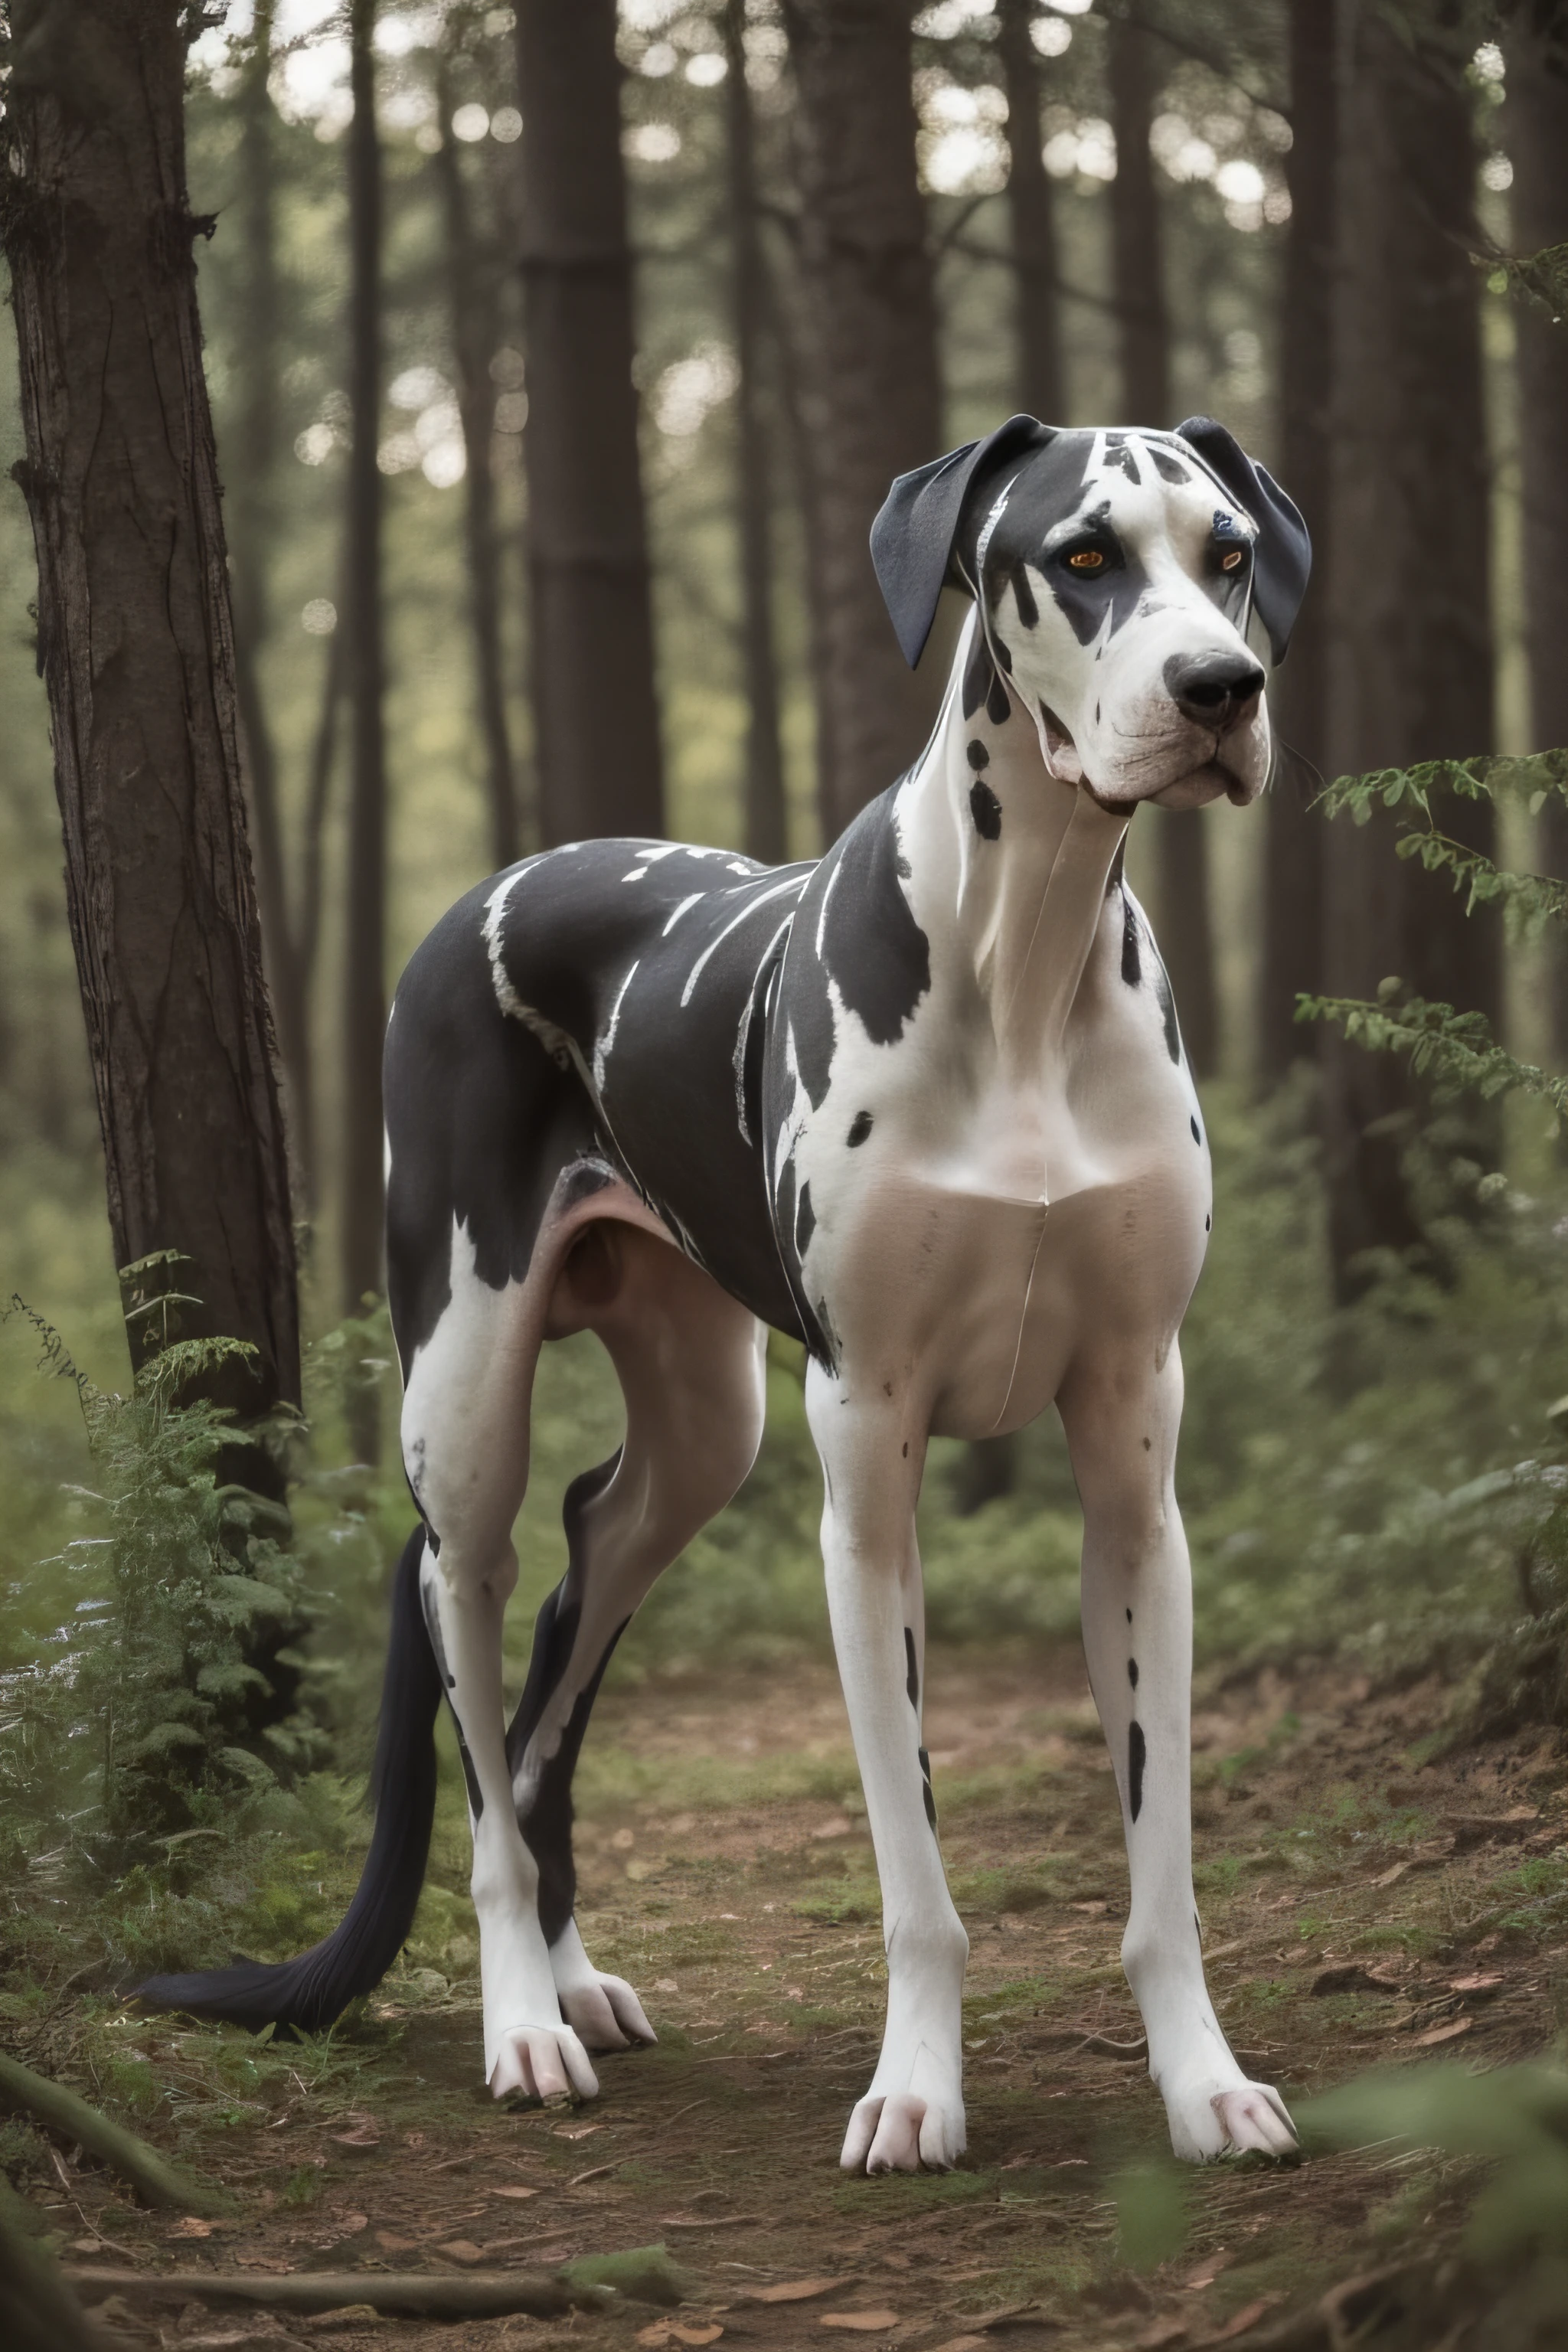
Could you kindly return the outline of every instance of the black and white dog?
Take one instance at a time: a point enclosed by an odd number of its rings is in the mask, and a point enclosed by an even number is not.
[[[386,1051],[389,1289],[405,1384],[403,1454],[422,1520],[399,1566],[377,1764],[378,1821],[360,1890],[341,1928],[300,1961],[152,1983],[145,1999],[248,2021],[321,2026],[380,1977],[409,1927],[434,1801],[433,1717],[444,1689],[464,1743],[480,1938],[486,2073],[494,2094],[596,2092],[589,2052],[653,2036],[631,1987],[594,1969],[574,1924],[571,1780],[609,1654],[654,1580],[742,1484],[760,1444],[767,1326],[805,1341],[807,1412],[826,1476],[823,1545],[830,1613],[884,1895],[889,2003],[879,2066],[849,2121],[841,2160],[849,2170],[951,2167],[964,2147],[960,2011],[967,1941],[945,1885],[921,1724],[924,1625],[914,1515],[929,1435],[1006,1433],[1058,1406],[1085,1512],[1082,1632],[1121,1798],[1132,1893],[1122,1951],[1178,2156],[1294,2146],[1284,2106],[1231,2055],[1206,1993],[1190,1869],[1190,1572],[1172,1480],[1183,1390],[1177,1332],[1204,1258],[1212,1198],[1204,1127],[1154,938],[1122,878],[1123,836],[1137,803],[1250,803],[1270,766],[1264,671],[1247,631],[1279,659],[1307,582],[1309,541],[1297,509],[1219,425],[1194,418],[1174,434],[1052,429],[1026,416],[896,483],[873,529],[874,559],[903,652],[918,660],[945,582],[974,598],[931,741],[818,862],[767,870],[731,853],[658,842],[593,841],[526,859],[461,899],[417,951],[396,994]],[[531,1390],[542,1342],[586,1328],[603,1339],[626,1395],[625,1444],[567,1491],[568,1574],[540,1613],[528,1683],[509,1733],[502,1698],[501,1618],[517,1573],[510,1532],[526,1487]]]

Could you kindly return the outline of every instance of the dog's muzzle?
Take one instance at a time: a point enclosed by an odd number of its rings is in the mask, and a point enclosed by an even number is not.
[[[1184,717],[1220,736],[1227,732],[1249,713],[1266,682],[1265,672],[1257,662],[1244,656],[1222,653],[1193,657],[1174,656],[1163,666],[1164,687]]]

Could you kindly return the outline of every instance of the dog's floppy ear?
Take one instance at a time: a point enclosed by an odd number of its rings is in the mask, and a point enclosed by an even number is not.
[[[984,437],[896,479],[873,522],[870,537],[872,560],[900,646],[910,668],[917,666],[932,625],[942,588],[950,580],[954,546],[968,494],[977,477],[993,466],[1050,441],[1054,430],[1020,413]]]
[[[1310,535],[1299,509],[1266,470],[1248,457],[1226,427],[1209,417],[1194,416],[1174,429],[1200,457],[1259,529],[1254,554],[1253,605],[1268,635],[1274,666],[1282,663],[1309,580],[1311,557]]]

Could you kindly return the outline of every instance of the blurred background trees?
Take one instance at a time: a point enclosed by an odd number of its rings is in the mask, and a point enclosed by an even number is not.
[[[1402,1070],[1295,1023],[1299,991],[1373,992],[1386,977],[1481,1011],[1527,1059],[1564,1051],[1568,992],[1562,959],[1466,916],[1442,879],[1392,859],[1383,825],[1328,827],[1310,805],[1320,778],[1386,762],[1563,740],[1568,593],[1565,345],[1544,308],[1511,299],[1493,260],[1568,235],[1568,49],[1556,7],[1453,0],[247,0],[161,16],[184,37],[190,204],[214,225],[196,280],[234,606],[234,704],[313,1330],[380,1288],[379,1034],[405,954],[454,896],[514,855],[586,833],[666,832],[777,857],[810,856],[917,755],[942,686],[942,644],[909,677],[876,595],[866,531],[890,477],[1026,406],[1065,424],[1221,415],[1306,508],[1319,552],[1312,593],[1273,700],[1286,755],[1258,809],[1139,818],[1130,866],[1164,944],[1194,1067],[1320,1139],[1325,1294],[1347,1302],[1387,1262],[1432,1265],[1433,1201],[1410,1158],[1431,1106]],[[16,1285],[111,1324],[92,1091],[64,909],[45,695],[30,675],[35,566],[26,505],[0,503],[9,625],[0,635],[0,1204]],[[63,54],[48,0],[11,0],[12,124]],[[1479,1168],[1523,1147],[1495,1116],[1447,1111],[1446,1151]],[[1562,871],[1564,821],[1552,807],[1512,823],[1508,856]],[[976,1504],[1013,1475],[1003,1457],[971,1465]],[[1452,826],[1486,848],[1494,814],[1467,802]],[[7,458],[22,454],[20,394],[6,373]],[[31,248],[15,205],[6,229],[19,289]],[[225,1180],[193,1143],[194,1182],[210,1197]]]

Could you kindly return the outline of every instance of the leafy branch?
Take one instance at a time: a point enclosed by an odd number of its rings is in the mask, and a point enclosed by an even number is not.
[[[1384,984],[1391,992],[1379,1003],[1302,994],[1298,998],[1297,1019],[1333,1022],[1350,1042],[1372,1051],[1405,1053],[1415,1076],[1430,1076],[1441,1085],[1478,1092],[1486,1099],[1511,1091],[1546,1100],[1560,1118],[1568,1116],[1568,1079],[1520,1061],[1494,1043],[1485,1016],[1415,997],[1397,1002],[1397,982]]]
[[[1568,920],[1568,885],[1551,877],[1510,872],[1484,853],[1445,832],[1433,805],[1441,794],[1496,802],[1511,793],[1525,799],[1530,814],[1536,815],[1553,792],[1568,800],[1568,751],[1555,750],[1530,755],[1502,755],[1422,763],[1407,769],[1391,768],[1338,779],[1323,790],[1316,803],[1331,816],[1347,813],[1356,824],[1367,824],[1378,806],[1403,813],[1396,856],[1417,859],[1428,872],[1447,872],[1456,890],[1467,893],[1466,913],[1484,903],[1500,905],[1517,937],[1531,938],[1551,924]]]

